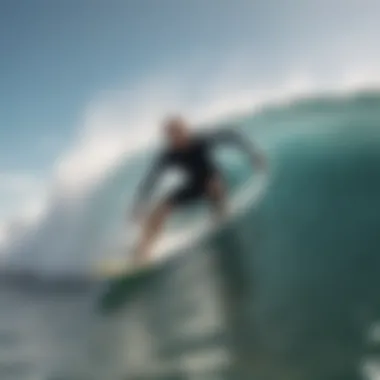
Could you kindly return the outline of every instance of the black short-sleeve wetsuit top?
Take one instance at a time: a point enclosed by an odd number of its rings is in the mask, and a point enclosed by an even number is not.
[[[195,135],[186,149],[167,149],[160,153],[147,177],[143,182],[139,194],[139,202],[143,202],[152,190],[157,179],[164,169],[169,167],[174,168],[178,168],[185,172],[189,179],[187,183],[169,195],[167,201],[172,205],[176,205],[183,204],[196,199],[205,196],[206,185],[208,180],[219,174],[219,171],[211,156],[214,147],[220,143],[228,143],[237,144],[251,153],[251,149],[241,135],[231,130],[219,131],[203,135]]]

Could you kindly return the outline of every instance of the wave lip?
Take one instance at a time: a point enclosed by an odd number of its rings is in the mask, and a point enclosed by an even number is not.
[[[105,172],[100,181],[85,193],[73,197],[66,194],[56,194],[49,200],[49,204],[40,216],[31,223],[19,222],[7,223],[0,227],[0,247],[3,265],[22,265],[27,268],[42,272],[57,271],[61,270],[67,272],[86,271],[94,260],[99,260],[107,249],[107,239],[124,223],[125,212],[136,184],[147,166],[152,151],[148,151],[122,158],[110,170]],[[254,114],[248,114],[234,118],[248,136],[264,140],[268,147],[272,145],[272,154],[277,154],[275,144],[285,144],[294,133],[310,134],[323,132],[334,134],[350,128],[348,121],[353,124],[360,126],[361,130],[378,127],[378,107],[380,96],[378,91],[369,91],[343,96],[339,94],[299,99],[286,104],[263,107]],[[358,139],[363,139],[364,133],[357,131]]]

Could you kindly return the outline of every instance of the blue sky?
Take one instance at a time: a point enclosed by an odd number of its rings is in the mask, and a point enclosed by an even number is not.
[[[260,17],[247,17],[248,13],[253,13],[254,7],[244,1],[239,10],[231,13],[231,2],[221,1],[206,1],[206,7],[200,1],[172,1],[84,0],[74,1],[22,0],[18,1],[2,1],[0,16],[1,34],[0,47],[2,54],[0,65],[1,79],[0,98],[1,110],[0,114],[2,163],[7,168],[24,169],[37,161],[44,167],[52,152],[41,150],[39,139],[43,142],[49,138],[57,142],[59,146],[72,136],[72,130],[82,115],[84,107],[99,91],[127,86],[160,67],[172,66],[195,55],[207,55],[209,62],[223,56],[224,49],[233,50],[237,44],[244,44],[239,38],[250,39],[258,33]],[[30,155],[26,163],[21,156],[14,154],[15,150],[24,150],[23,156]]]
[[[107,143],[108,134],[113,136],[113,141],[128,137],[128,132],[144,112],[143,118],[154,117],[167,108],[176,108],[177,104],[193,111],[212,104],[218,98],[218,107],[210,107],[211,113],[227,104],[226,112],[233,111],[240,95],[256,89],[274,91],[294,79],[294,86],[310,86],[310,90],[321,87],[338,86],[348,78],[360,83],[379,79],[380,52],[378,47],[380,3],[374,0],[142,0],[0,0],[0,221],[20,211],[29,200],[40,197],[61,165],[76,170],[85,162],[101,167],[102,153],[107,160],[114,145]],[[78,170],[75,179],[83,174]]]
[[[376,12],[364,3],[358,7],[353,1],[332,1],[328,8],[305,1],[189,0],[139,0],[72,0],[62,1],[36,0],[2,0],[0,4],[1,37],[0,41],[1,61],[0,113],[1,161],[2,169],[24,169],[38,161],[42,168],[53,155],[43,142],[54,141],[60,148],[72,136],[73,130],[83,115],[84,108],[99,91],[129,86],[153,71],[166,70],[202,56],[202,65],[198,68],[197,79],[202,83],[214,65],[219,66],[229,53],[244,52],[244,56],[263,77],[284,71],[298,55],[304,57],[308,53],[312,56],[323,50],[324,43],[332,44],[337,37],[364,27],[368,30],[374,25]],[[29,153],[29,158],[26,163],[22,157]],[[23,149],[24,155],[13,154]]]

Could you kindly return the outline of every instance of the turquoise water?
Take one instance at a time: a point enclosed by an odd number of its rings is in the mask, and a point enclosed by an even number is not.
[[[377,350],[371,332],[380,316],[379,290],[380,246],[380,93],[367,93],[345,97],[325,97],[306,99],[291,104],[265,108],[257,113],[236,119],[240,129],[261,146],[269,157],[272,174],[268,190],[262,202],[254,209],[247,205],[245,214],[218,234],[195,245],[174,261],[136,284],[122,284],[121,300],[99,308],[98,295],[105,283],[74,284],[66,279],[57,286],[52,282],[30,286],[30,280],[7,280],[2,287],[0,298],[0,379],[52,379],[212,378],[323,379],[363,379],[363,371],[377,366]],[[85,202],[76,238],[70,244],[71,251],[60,264],[68,270],[79,265],[85,271],[93,260],[103,254],[99,249],[123,219],[134,189],[149,161],[146,153],[128,160],[110,174]],[[226,171],[233,184],[248,176],[248,168],[239,160],[226,162]]]

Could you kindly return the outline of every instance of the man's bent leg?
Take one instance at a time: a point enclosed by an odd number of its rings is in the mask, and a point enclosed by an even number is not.
[[[167,203],[163,203],[158,206],[147,219],[143,228],[139,243],[136,248],[135,255],[135,260],[139,264],[143,264],[149,260],[150,253],[151,249],[163,227],[167,218],[170,214],[171,210],[171,206]]]
[[[207,186],[207,193],[210,200],[213,208],[213,212],[216,219],[218,221],[222,220],[227,213],[227,204],[226,200],[225,187],[222,180],[219,178],[211,178]]]

